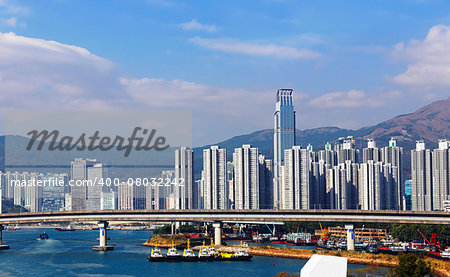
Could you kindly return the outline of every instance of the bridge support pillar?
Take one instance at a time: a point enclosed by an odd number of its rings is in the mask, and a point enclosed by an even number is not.
[[[213,222],[214,232],[214,241],[215,245],[222,245],[221,241],[222,235],[222,222]]]
[[[347,231],[347,251],[353,251],[355,250],[354,239],[354,226],[352,225],[345,225],[345,227]]]
[[[108,222],[106,221],[100,221],[99,223],[98,221],[99,233],[99,244],[98,246],[94,246],[91,248],[95,251],[107,251],[115,249],[113,248],[115,247],[111,245],[107,245],[107,232]]]
[[[3,225],[0,225],[0,250],[10,249],[9,248],[9,246],[7,245],[3,245],[2,242],[2,232],[4,228]]]

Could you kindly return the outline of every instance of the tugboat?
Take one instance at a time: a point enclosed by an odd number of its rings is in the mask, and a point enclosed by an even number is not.
[[[238,251],[232,256],[232,260],[237,261],[249,261],[251,260],[253,256],[247,253],[247,251],[244,247],[243,249],[243,244],[241,240],[240,245],[240,247]]]
[[[48,240],[49,238],[48,234],[45,232],[44,232],[40,234],[39,238],[42,240]]]
[[[251,260],[253,256],[247,253],[245,249],[241,248],[233,255],[232,254],[231,260],[236,261],[251,261]]]
[[[184,250],[183,255],[182,257],[183,261],[189,261],[187,262],[193,261],[197,261],[197,257],[192,249],[190,249],[190,241],[188,238],[187,243],[187,248]]]
[[[172,239],[172,247],[168,249],[168,251],[166,255],[166,260],[170,262],[177,262],[182,260],[182,256],[181,254],[177,252],[177,250],[174,245],[174,241]]]
[[[157,244],[154,249],[152,249],[151,253],[148,257],[148,260],[151,262],[160,262],[164,261],[165,257],[162,254],[160,249],[158,247],[157,249]]]
[[[222,253],[220,254],[221,260],[226,261],[251,261],[251,260],[253,256],[247,253],[246,250],[247,249],[242,248],[242,240],[241,242],[241,248],[239,248],[239,250],[233,254],[229,253]]]
[[[215,257],[211,256],[211,255],[208,250],[205,246],[205,242],[203,240],[203,248],[199,251],[198,256],[199,261],[209,261],[213,259]]]
[[[213,240],[211,237],[211,246],[208,248],[208,252],[212,257],[217,258],[219,255],[219,253],[213,245]]]

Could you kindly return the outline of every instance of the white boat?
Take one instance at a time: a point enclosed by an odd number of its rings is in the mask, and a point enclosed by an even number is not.
[[[442,252],[441,253],[441,257],[443,258],[450,259],[450,249],[448,248],[447,248]]]
[[[219,254],[219,253],[216,249],[216,248],[212,246],[210,247],[209,247],[208,251],[211,256],[214,256]]]
[[[181,261],[182,257],[183,256],[179,253],[178,252],[174,245],[174,243],[172,240],[172,247],[168,249],[166,256],[167,261]]]
[[[187,243],[187,248],[184,250],[182,258],[185,261],[197,261],[197,257],[192,249],[190,249],[190,241],[188,238]]]
[[[157,262],[164,261],[164,255],[162,255],[161,250],[159,248],[155,247],[156,248],[152,249],[151,253],[148,257],[148,260],[152,262]]]

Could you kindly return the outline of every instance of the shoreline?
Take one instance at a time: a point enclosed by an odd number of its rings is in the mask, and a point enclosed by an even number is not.
[[[391,268],[398,265],[398,256],[396,256],[385,254],[376,254],[342,251],[324,250],[326,251],[305,249],[285,248],[280,248],[269,246],[252,246],[247,248],[250,255],[286,258],[309,260],[313,254],[317,254],[342,257],[347,258],[348,263],[365,265],[377,267],[387,267]],[[450,262],[441,261],[427,257],[425,257],[425,261],[430,261],[435,272],[439,276],[450,277]],[[218,246],[216,250],[223,252],[233,252],[240,246]]]

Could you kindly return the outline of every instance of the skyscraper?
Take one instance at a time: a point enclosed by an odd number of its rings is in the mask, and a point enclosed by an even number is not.
[[[449,142],[444,139],[439,141],[438,148],[433,150],[432,166],[433,182],[432,190],[433,192],[433,210],[444,210],[444,201],[449,200],[450,180],[450,157]]]
[[[264,155],[259,155],[259,201],[260,209],[273,209],[273,161],[269,159],[265,159]]]
[[[403,184],[402,174],[403,166],[403,148],[397,146],[397,143],[395,139],[391,138],[389,142],[389,146],[380,149],[380,160],[385,164],[391,164],[392,168],[393,188],[397,190],[393,192],[394,201],[393,205],[397,205],[392,209],[399,210],[403,209],[403,199],[405,194],[405,190]]]
[[[211,149],[203,149],[203,170],[202,174],[203,188],[203,193],[204,209],[228,209],[227,165],[226,156],[226,149],[220,149],[219,146],[211,146]]]
[[[416,211],[432,211],[432,154],[429,149],[425,149],[425,145],[424,141],[416,141],[416,149],[411,151],[411,166],[412,188],[412,209]]]
[[[175,150],[175,179],[177,183],[174,187],[175,195],[175,209],[193,209],[193,150],[187,147],[182,147],[179,149]]]
[[[71,195],[72,199],[71,203],[73,211],[90,209],[88,210],[100,210],[100,204],[102,188],[101,180],[103,177],[103,168],[102,163],[98,162],[94,159],[88,159],[84,160],[81,158],[75,158],[75,161],[71,161],[71,180],[73,180],[73,184],[71,188]]]
[[[234,178],[234,209],[259,209],[259,153],[258,148],[253,148],[249,145],[242,145],[242,148],[236,148],[233,154]]]
[[[277,91],[276,102],[276,108],[274,114],[274,173],[273,192],[274,208],[280,208],[280,166],[284,166],[284,151],[287,149],[291,149],[296,143],[295,133],[296,129],[296,119],[293,101],[293,89],[280,89]]]
[[[380,157],[379,150],[376,146],[376,142],[372,139],[368,139],[367,144],[367,148],[364,148],[363,151],[363,163],[365,163],[369,160],[374,160],[372,161],[376,162],[380,161]]]
[[[309,209],[311,204],[311,172],[310,151],[306,149],[301,149],[300,146],[294,146],[290,149],[286,149],[285,152],[284,159],[285,163],[283,167],[281,193],[284,194],[283,201],[281,208],[286,209]]]

